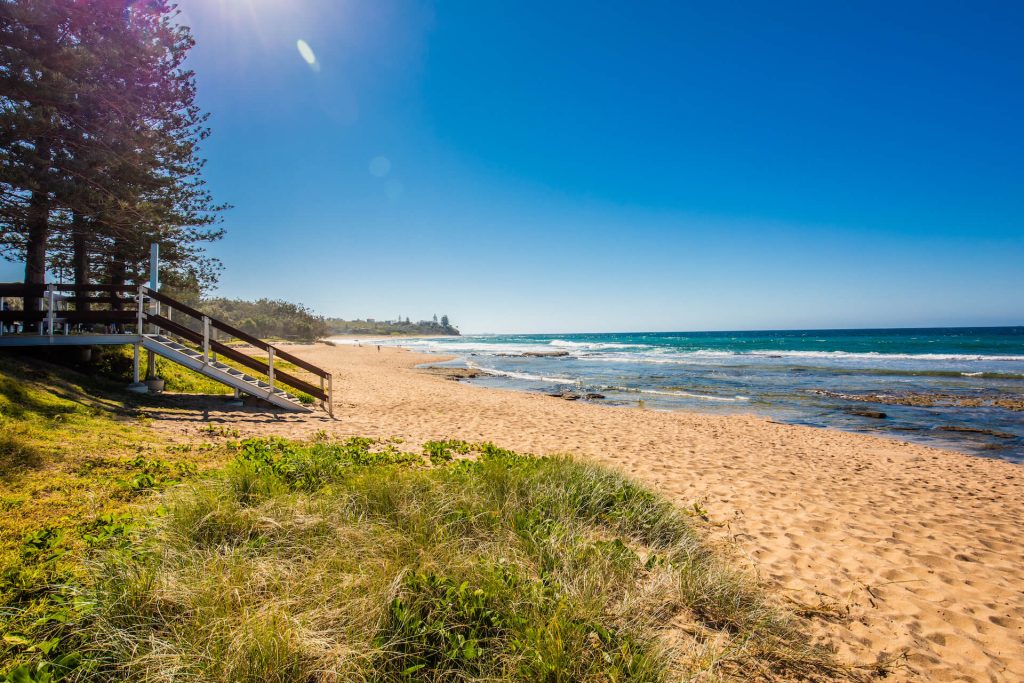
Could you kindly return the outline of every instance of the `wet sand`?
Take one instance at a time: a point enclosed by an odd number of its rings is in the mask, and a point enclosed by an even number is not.
[[[890,660],[894,666],[888,680],[967,681],[1024,681],[1024,469],[1017,465],[877,437],[774,423],[759,417],[653,412],[473,386],[414,369],[416,364],[439,360],[396,348],[319,345],[293,345],[288,350],[334,373],[335,420],[318,411],[311,415],[276,413],[261,409],[229,409],[212,399],[207,410],[156,410],[154,427],[179,438],[201,438],[199,429],[212,421],[230,423],[244,435],[275,434],[299,438],[323,430],[334,436],[401,437],[414,447],[424,440],[450,438],[494,442],[505,447],[541,454],[567,453],[618,468],[687,507],[698,501],[709,512],[711,532],[734,547],[781,601],[824,609],[810,618],[816,633],[834,645],[841,661],[859,666]]]

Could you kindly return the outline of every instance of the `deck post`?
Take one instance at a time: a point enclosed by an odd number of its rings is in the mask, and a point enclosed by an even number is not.
[[[136,342],[134,345],[133,368],[133,385],[140,385],[140,343]]]
[[[141,338],[144,333],[144,285],[138,285],[137,302],[137,335]]]
[[[269,361],[268,366],[268,371],[269,387],[271,392],[273,392],[274,386],[274,347],[269,345],[268,350],[268,355]]]
[[[334,417],[333,406],[333,375],[328,373],[328,411],[329,415],[333,418]]]
[[[136,297],[137,309],[137,340],[133,345],[133,383],[127,388],[131,391],[138,393],[146,393],[148,390],[147,386],[141,382],[141,370],[140,366],[141,354],[141,343],[143,338],[144,328],[144,303],[145,297],[143,285],[139,285],[137,291]]]
[[[210,363],[210,317],[204,315],[202,319],[203,327],[203,353],[204,363]]]
[[[319,376],[320,386],[320,391],[326,395],[325,388],[325,380],[323,376]],[[321,399],[320,404],[321,408],[326,410],[327,408],[326,404],[325,399]]]
[[[5,298],[0,295],[0,314],[5,310]],[[2,336],[4,332],[4,328],[5,324],[1,319],[0,322],[0,336]]]
[[[155,355],[151,350],[148,355],[146,379],[156,379]],[[155,315],[160,315],[160,305],[157,300],[150,297],[150,314]],[[149,325],[151,334],[160,334],[159,328],[154,322]],[[156,291],[154,287],[150,287],[151,291]],[[151,284],[155,279],[155,275],[151,280]]]
[[[54,333],[55,312],[54,311],[54,291],[52,283],[51,285],[47,285],[48,307],[47,315],[48,327],[48,333],[51,338]]]

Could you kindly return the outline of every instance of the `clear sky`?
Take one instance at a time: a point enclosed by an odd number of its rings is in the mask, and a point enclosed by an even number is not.
[[[294,299],[332,316],[418,319],[446,313],[467,332],[668,330],[1024,324],[1024,2],[551,2],[267,0],[180,0],[198,42],[191,59],[214,134],[204,148],[214,196],[236,206],[226,216],[227,238],[210,250],[226,264],[219,292],[228,297]]]

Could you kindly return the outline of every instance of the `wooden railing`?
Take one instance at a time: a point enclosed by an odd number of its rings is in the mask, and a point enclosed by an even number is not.
[[[140,335],[144,333],[143,326],[147,324],[193,343],[200,349],[206,362],[211,362],[219,355],[266,376],[271,389],[280,384],[305,393],[321,401],[322,405],[333,415],[333,379],[330,373],[292,354],[229,324],[208,316],[196,309],[165,294],[140,285],[138,294],[141,305],[138,321]],[[319,387],[275,366],[275,362],[284,360],[310,373],[319,379]],[[216,337],[222,336],[234,338],[266,354],[266,361],[224,343]],[[196,330],[187,322],[192,322]]]
[[[56,335],[59,326],[62,333],[67,334],[76,326],[100,324],[121,327],[132,324],[137,318],[135,287],[130,285],[69,285],[55,284],[47,285],[17,283],[0,283],[0,334],[5,333],[5,327],[21,323],[26,327],[35,327],[38,334]],[[22,310],[6,308],[5,298],[21,299]],[[24,310],[26,302],[31,299],[40,300],[40,309],[31,311]],[[71,303],[74,309],[66,308]],[[100,309],[91,309],[97,305]]]

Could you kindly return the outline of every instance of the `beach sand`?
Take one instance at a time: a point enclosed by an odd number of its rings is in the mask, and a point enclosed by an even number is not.
[[[567,401],[558,398],[471,386],[414,369],[415,364],[439,360],[398,349],[322,345],[288,346],[292,352],[334,373],[335,420],[320,412],[302,415],[222,408],[222,399],[210,400],[206,411],[168,409],[155,411],[155,427],[178,438],[196,439],[209,421],[231,423],[243,436],[268,434],[302,438],[322,429],[334,436],[403,437],[412,447],[428,439],[488,440],[508,448],[540,454],[570,454],[618,468],[687,507],[697,502],[709,511],[711,533],[732,546],[782,602],[824,609],[808,616],[816,633],[834,645],[841,661],[856,665],[892,662],[889,680],[966,681],[1024,681],[1024,470],[1018,465],[870,436],[774,423],[757,417],[658,412]]]

